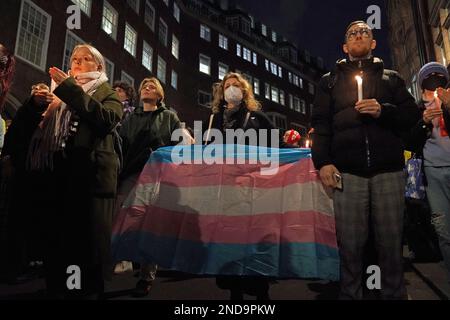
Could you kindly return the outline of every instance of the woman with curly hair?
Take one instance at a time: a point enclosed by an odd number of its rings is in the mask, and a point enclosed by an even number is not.
[[[240,73],[228,73],[221,82],[214,86],[214,96],[212,104],[212,115],[210,116],[206,141],[210,138],[211,129],[219,129],[225,136],[226,130],[236,130],[241,129],[245,131],[251,129],[256,130],[258,141],[248,141],[242,140],[240,136],[235,139],[234,143],[239,144],[239,143],[255,145],[267,147],[274,146],[279,146],[280,138],[278,135],[276,139],[270,139],[271,130],[275,128],[270,120],[261,110],[261,104],[255,99],[252,87],[246,79]],[[262,139],[261,130],[267,130],[267,139]]]
[[[220,130],[224,135],[229,130],[237,130],[242,129],[245,137],[245,131],[252,129],[256,130],[258,140],[256,145],[261,146],[271,146],[280,142],[280,137],[278,132],[276,136],[277,141],[263,140],[261,134],[262,130],[266,130],[267,137],[270,137],[272,130],[276,128],[269,119],[261,110],[261,105],[254,97],[252,88],[247,80],[237,73],[228,73],[220,83],[214,86],[214,99],[212,105],[212,114],[210,118],[207,136],[206,140],[209,140],[209,134],[212,128]],[[256,296],[257,300],[269,300],[269,279],[262,274],[258,276],[218,276],[216,282],[219,288],[230,290],[230,300],[242,300],[244,294],[248,294]],[[256,141],[245,141],[238,135],[234,142],[236,144],[241,143],[254,145]]]

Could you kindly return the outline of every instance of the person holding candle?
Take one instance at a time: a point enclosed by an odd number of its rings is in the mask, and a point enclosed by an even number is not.
[[[412,148],[424,161],[424,170],[427,182],[426,190],[429,203],[431,209],[432,223],[438,236],[439,244],[448,276],[448,281],[450,281],[450,141],[448,133],[450,126],[450,89],[446,89],[450,77],[446,68],[442,64],[435,62],[430,62],[422,67],[418,74],[418,83],[422,91],[422,101],[418,104],[422,113],[422,117],[412,131]]]
[[[118,158],[114,151],[113,138],[113,130],[122,118],[122,106],[115,92],[108,83],[105,61],[101,53],[91,45],[82,44],[75,47],[70,58],[70,70],[66,72],[55,67],[49,68],[49,74],[52,80],[52,95],[42,92],[39,99],[46,108],[36,106],[29,111],[30,125],[34,130],[31,139],[25,164],[26,170],[40,175],[42,188],[37,190],[42,197],[34,206],[43,211],[41,237],[44,244],[44,263],[47,294],[54,299],[99,299],[104,289],[104,280],[110,279],[112,267],[110,253],[111,226],[117,186]]]
[[[385,69],[382,60],[371,55],[376,46],[371,28],[364,21],[354,21],[347,27],[343,49],[349,58],[338,61],[334,71],[324,76],[319,84],[312,117],[312,126],[314,130],[314,143],[312,147],[312,157],[324,186],[335,188],[342,183],[342,188],[334,189],[334,200],[337,236],[341,263],[340,288],[340,299],[363,299],[362,275],[367,270],[363,270],[363,258],[370,228],[374,230],[374,242],[381,271],[381,299],[403,299],[407,297],[403,275],[402,243],[405,177],[403,172],[404,164],[403,152],[404,148],[403,139],[419,119],[419,112],[414,99],[408,91],[403,80],[395,71]]]

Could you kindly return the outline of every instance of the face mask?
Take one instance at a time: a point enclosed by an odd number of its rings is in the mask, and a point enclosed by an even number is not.
[[[225,100],[227,103],[235,105],[239,105],[241,102],[243,98],[243,95],[242,90],[235,86],[230,86],[229,88],[225,90],[225,95],[224,93]]]
[[[435,91],[437,88],[442,87],[440,88],[445,88],[447,83],[447,78],[446,80],[445,76],[436,74],[435,76],[434,74],[432,75],[424,80],[423,79],[422,88],[425,89],[426,89],[430,91]]]

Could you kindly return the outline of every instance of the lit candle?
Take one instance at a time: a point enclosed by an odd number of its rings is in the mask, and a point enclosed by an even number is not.
[[[363,89],[362,84],[363,86],[363,81],[362,77],[358,75],[358,76],[355,77],[356,81],[357,79],[358,89],[358,101],[364,100],[363,99]]]
[[[310,148],[310,141],[311,140],[307,139],[305,144],[305,148]]]

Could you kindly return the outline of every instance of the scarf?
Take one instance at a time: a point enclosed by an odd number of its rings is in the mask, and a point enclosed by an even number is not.
[[[233,115],[238,112],[241,108],[241,105],[235,107],[230,109],[225,107],[223,115],[223,130],[232,129],[235,127],[237,120],[238,119],[232,119]]]
[[[48,169],[53,170],[54,166],[54,154],[65,149],[67,140],[71,135],[77,131],[78,121],[74,111],[63,102],[57,99],[50,104],[44,114],[41,122],[33,134],[28,152],[27,161],[27,169],[41,171]],[[76,76],[75,79],[78,85],[80,85],[85,93],[92,96],[100,86],[108,81],[106,74],[98,72],[88,72]],[[56,84],[52,80],[52,86],[51,93],[56,88]]]

